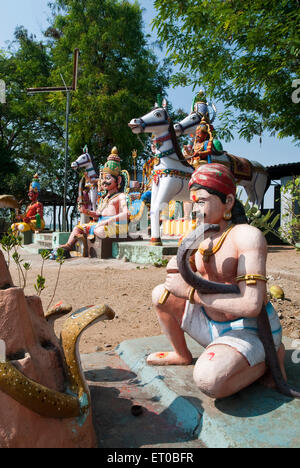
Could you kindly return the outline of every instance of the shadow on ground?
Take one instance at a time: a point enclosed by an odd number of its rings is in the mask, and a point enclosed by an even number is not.
[[[173,408],[162,408],[158,398],[147,393],[134,373],[126,370],[109,367],[84,372],[89,385],[92,399],[93,417],[99,448],[115,448],[168,447],[178,448],[191,447],[203,448],[204,446],[198,438],[198,434],[189,436],[181,430],[175,423]],[[142,411],[139,416],[133,416],[132,411],[133,404],[141,406]],[[176,404],[176,401],[171,404]]]

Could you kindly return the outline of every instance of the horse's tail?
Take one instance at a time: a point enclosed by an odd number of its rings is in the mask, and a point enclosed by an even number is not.
[[[272,180],[270,176],[269,172],[267,168],[265,168],[267,174],[267,178],[266,187],[264,193],[265,194],[263,195],[264,197],[271,184],[271,180]]]

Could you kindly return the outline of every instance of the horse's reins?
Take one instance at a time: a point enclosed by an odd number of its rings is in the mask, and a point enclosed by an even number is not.
[[[171,119],[170,118],[168,115],[166,110],[164,109],[161,110],[163,111],[165,116],[165,120],[163,121],[158,121],[160,122],[155,121],[151,122],[151,121],[146,123],[146,122],[141,118],[138,119],[141,126],[143,130],[143,132],[147,125],[148,126],[159,126],[162,124],[170,124]]]

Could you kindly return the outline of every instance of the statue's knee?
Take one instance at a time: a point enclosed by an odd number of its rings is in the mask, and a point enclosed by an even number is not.
[[[106,234],[104,229],[103,227],[99,227],[94,229],[94,235],[99,238],[102,239],[106,238]]]
[[[159,301],[165,290],[165,288],[163,284],[160,284],[155,287],[152,292],[152,301],[153,305],[157,307],[158,306],[160,305]]]
[[[208,374],[207,372],[203,372],[195,367],[194,369],[193,378],[195,383],[199,390],[208,396],[212,398],[220,398],[222,395],[224,386],[222,380],[214,373]]]

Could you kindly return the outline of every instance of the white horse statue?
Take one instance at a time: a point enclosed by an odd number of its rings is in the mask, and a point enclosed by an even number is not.
[[[83,195],[83,185],[88,186],[89,190],[88,197],[89,195],[89,205],[87,208],[95,212],[97,208],[98,189],[97,184],[99,176],[95,169],[93,160],[88,151],[87,146],[84,149],[85,152],[78,157],[75,161],[71,163],[71,168],[75,170],[79,169],[84,168],[86,174],[81,180],[79,185],[78,200],[78,204],[84,204]],[[81,213],[80,222],[83,224],[88,222],[89,218],[85,215]]]
[[[235,177],[238,185],[244,187],[250,202],[260,207],[264,197],[264,195],[269,185],[270,179],[266,168],[261,164],[255,161],[252,161],[232,155],[226,151],[221,154],[216,156],[211,154],[211,162],[217,162],[229,166]],[[190,133],[194,134],[197,127],[200,123],[203,115],[197,111],[193,111],[185,118],[174,125],[174,129],[177,136],[185,135]],[[245,171],[243,171],[246,167],[248,172],[247,177]]]
[[[151,194],[151,207],[150,211],[151,223],[151,244],[156,245],[161,245],[160,232],[160,212],[165,209],[167,205],[171,200],[182,201],[189,201],[189,195],[188,182],[193,171],[193,169],[184,158],[179,147],[172,123],[167,111],[167,104],[164,99],[162,108],[156,105],[152,111],[140,118],[135,118],[130,121],[128,125],[134,134],[147,133],[154,134],[154,138],[153,142],[157,148],[155,153],[156,163],[154,167]]]

